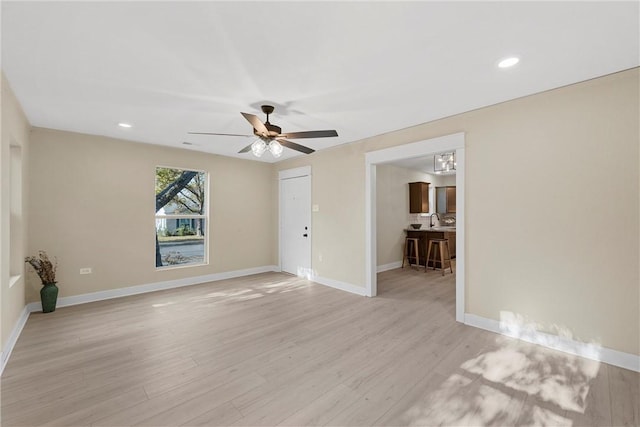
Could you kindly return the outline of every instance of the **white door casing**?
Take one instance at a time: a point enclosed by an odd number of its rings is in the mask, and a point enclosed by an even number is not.
[[[376,296],[377,292],[376,203],[376,165],[387,163],[402,159],[417,157],[449,150],[455,150],[457,163],[456,184],[456,204],[457,216],[456,243],[456,321],[464,323],[465,309],[465,255],[465,162],[465,133],[457,133],[365,153],[365,220],[366,280],[365,284],[367,296]]]
[[[310,167],[281,171],[279,175],[279,187],[280,209],[279,221],[280,227],[280,266],[281,270],[298,276],[311,278],[311,178]]]

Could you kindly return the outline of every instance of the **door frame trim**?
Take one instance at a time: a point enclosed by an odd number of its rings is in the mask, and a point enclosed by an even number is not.
[[[462,132],[370,152],[365,154],[365,241],[366,252],[365,261],[365,279],[366,295],[372,297],[377,295],[377,257],[376,202],[376,165],[403,159],[433,154],[447,150],[455,150],[457,163],[456,174],[456,207],[457,213],[456,248],[456,321],[464,323],[465,305],[465,260],[466,256],[465,247],[465,134]]]
[[[283,234],[282,213],[283,209],[282,202],[282,181],[288,179],[309,176],[308,188],[309,200],[310,201],[308,222],[309,224],[309,237],[308,241],[309,249],[309,270],[307,274],[307,279],[311,279],[311,273],[313,269],[312,262],[312,244],[313,232],[311,208],[312,198],[312,170],[310,165],[301,167],[283,170],[278,171],[278,247],[278,265],[279,271],[282,271],[282,246]]]

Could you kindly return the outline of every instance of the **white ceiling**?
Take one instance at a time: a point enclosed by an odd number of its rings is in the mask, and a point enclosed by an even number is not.
[[[244,138],[186,135],[190,131],[248,134],[252,130],[239,111],[262,115],[258,106],[266,102],[277,106],[270,120],[288,132],[336,128],[339,138],[296,140],[317,150],[373,136],[534,93],[639,66],[639,2],[625,2],[133,2],[2,2],[2,67],[32,125],[114,137],[247,158],[252,155],[235,153],[253,140]],[[497,69],[496,61],[512,54],[521,57],[521,62],[510,70]],[[135,125],[129,130],[115,126],[122,121]],[[282,159],[301,154],[286,149]],[[261,160],[274,161],[267,152]]]

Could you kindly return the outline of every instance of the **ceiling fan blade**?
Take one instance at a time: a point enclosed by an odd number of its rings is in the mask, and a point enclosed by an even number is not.
[[[334,137],[338,137],[337,131],[333,130],[321,130],[319,131],[308,131],[288,133],[280,135],[284,138],[298,139],[301,138],[313,138]]]
[[[235,134],[219,133],[199,132],[188,132],[188,134],[203,135],[210,135],[225,136],[229,136],[248,137],[253,137],[254,135]]]
[[[265,136],[266,136],[270,135],[268,130],[258,117],[252,114],[241,112],[241,113],[246,120],[250,122],[254,129]]]
[[[282,146],[301,152],[306,154],[310,154],[314,152],[315,150],[296,143],[289,141],[285,139],[277,138],[277,140]]]
[[[245,153],[251,151],[252,145],[254,143],[250,144],[239,151],[238,153]]]

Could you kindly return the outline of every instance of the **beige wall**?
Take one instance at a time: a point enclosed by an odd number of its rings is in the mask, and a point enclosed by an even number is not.
[[[339,147],[320,151],[310,156],[302,156],[274,164],[277,171],[310,165],[312,169],[312,204],[319,205],[319,212],[312,212],[312,268],[318,276],[344,282],[363,287],[365,274],[364,267],[365,258],[364,235],[364,176],[365,170],[362,149],[360,144],[350,144]]]
[[[639,201],[639,72],[634,69],[628,71],[462,114],[276,164],[278,170],[311,164],[313,176],[313,203],[320,203],[321,211],[314,214],[313,267],[326,277],[364,286],[365,277],[364,196],[365,183],[364,156],[365,152],[465,131],[466,159],[466,312],[497,320],[513,314],[541,330],[564,335],[629,353],[639,354]],[[332,265],[318,261],[317,253],[333,253]]]
[[[618,350],[639,354],[639,241],[640,231],[638,227],[640,190],[638,186],[639,104],[638,69],[500,105],[470,121],[467,142],[467,164],[468,312],[495,319],[513,313],[547,331],[569,335],[583,341],[594,341]],[[487,224],[500,224],[495,230]]]
[[[439,186],[455,186],[456,184],[456,175],[448,175],[439,177],[441,182],[437,185]]]
[[[58,258],[60,296],[64,297],[118,288],[275,264],[272,248],[275,244],[274,229],[263,225],[273,223],[272,190],[274,184],[272,166],[268,164],[94,136],[35,128],[32,133],[31,168],[30,181],[32,189],[29,199],[29,251],[34,252],[43,249]],[[204,170],[210,174],[210,188],[209,265],[159,270],[155,268],[154,170],[157,165]],[[35,277],[30,277],[27,300],[37,302],[39,285]],[[91,275],[78,275],[81,267],[92,267]]]
[[[3,73],[1,79],[1,130],[0,153],[0,279],[0,299],[1,343],[3,351],[11,333],[25,305],[25,284],[24,265],[26,232],[25,219],[26,197],[20,197],[27,194],[27,165],[25,160],[29,150],[29,134],[30,126]],[[13,180],[11,171],[12,165],[11,155],[12,145],[15,153],[19,153],[20,159],[14,155],[13,166],[15,172],[16,162],[22,162],[22,191],[16,183],[15,174]],[[11,206],[12,193],[19,206]],[[10,276],[14,276],[14,283],[10,287]]]

